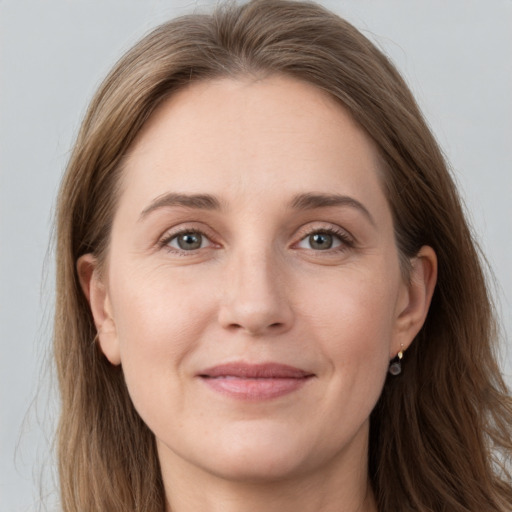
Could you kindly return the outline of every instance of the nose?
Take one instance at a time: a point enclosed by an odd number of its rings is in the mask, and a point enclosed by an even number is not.
[[[226,276],[223,283],[222,300],[219,310],[219,322],[223,328],[233,331],[244,332],[253,336],[275,335],[283,333],[290,329],[293,323],[293,312],[288,294],[285,273],[280,271],[278,262],[269,255],[257,254],[234,257],[226,270]]]

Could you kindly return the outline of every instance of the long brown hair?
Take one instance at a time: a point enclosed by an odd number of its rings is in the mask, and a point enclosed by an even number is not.
[[[464,217],[461,202],[442,155],[411,94],[393,65],[372,43],[347,22],[316,4],[279,0],[254,0],[242,6],[230,3],[218,8],[212,15],[189,15],[169,22],[155,29],[120,60],[94,97],[80,131],[61,188],[58,203],[57,260],[57,298],[55,324],[55,351],[62,401],[58,441],[62,505],[65,512],[102,511],[164,511],[165,499],[153,436],[133,408],[119,367],[111,366],[95,344],[95,329],[87,301],[80,289],[75,263],[82,254],[93,252],[100,260],[108,249],[110,228],[116,205],[118,180],[128,148],[147,119],[165,98],[194,81],[230,76],[284,74],[312,84],[338,99],[377,144],[383,162],[385,191],[393,214],[396,239],[406,274],[406,262],[424,245],[430,245],[437,253],[439,268],[438,283],[426,323],[408,352],[403,375],[387,380],[381,398],[371,416],[369,472],[379,511],[461,512],[504,511],[512,509],[511,459],[512,401],[496,365],[496,333],[494,315],[477,247]]]

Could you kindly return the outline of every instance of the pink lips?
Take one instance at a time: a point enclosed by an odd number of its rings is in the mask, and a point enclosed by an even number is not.
[[[291,366],[276,363],[252,364],[238,362],[216,366],[202,371],[198,376],[213,390],[237,399],[248,400],[262,400],[274,398],[288,394],[300,388],[315,375]]]

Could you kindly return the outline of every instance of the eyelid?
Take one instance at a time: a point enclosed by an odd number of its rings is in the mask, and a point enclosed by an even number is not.
[[[185,230],[186,231],[176,233],[168,238],[166,244],[167,247],[177,251],[192,252],[200,249],[204,249],[212,245],[212,243],[208,237],[203,233],[197,231]],[[193,249],[184,249],[179,246],[179,238],[184,235],[193,235],[200,238],[201,242],[200,247]],[[178,246],[174,245],[175,240]]]
[[[167,250],[172,253],[183,254],[189,253],[193,254],[197,251],[207,249],[215,246],[220,247],[220,245],[215,240],[215,236],[212,231],[203,225],[199,228],[196,223],[183,223],[168,229],[160,236],[159,236],[156,244],[158,248],[162,248]],[[209,243],[206,247],[202,247],[194,250],[183,250],[169,245],[169,242],[179,236],[187,233],[191,233],[198,234],[207,239]]]
[[[159,236],[155,245],[159,249],[164,248],[170,252],[185,254],[193,254],[197,251],[214,247],[218,248],[222,245],[217,241],[218,237],[212,229],[202,223],[194,222],[187,223],[185,222],[166,230],[163,234]],[[325,222],[309,222],[299,228],[295,237],[295,241],[291,244],[291,248],[297,248],[297,245],[309,236],[315,233],[326,233],[331,234],[336,237],[341,241],[340,245],[333,248],[322,251],[311,249],[310,250],[316,252],[323,252],[327,253],[332,252],[341,251],[356,245],[356,240],[350,232],[336,224]],[[208,246],[196,249],[188,250],[182,250],[168,245],[171,240],[184,233],[196,233],[206,238],[209,242]]]
[[[293,243],[291,247],[296,247],[301,242],[313,234],[318,233],[327,233],[337,237],[342,242],[339,246],[321,251],[314,251],[317,252],[325,252],[325,253],[338,251],[346,249],[348,247],[353,247],[356,243],[356,241],[352,234],[345,229],[335,224],[327,223],[321,222],[323,223],[310,223],[300,228],[297,236],[298,240]]]

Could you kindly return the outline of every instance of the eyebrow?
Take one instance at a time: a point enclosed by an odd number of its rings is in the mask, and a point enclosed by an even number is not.
[[[300,210],[304,210],[337,206],[350,207],[355,209],[362,213],[373,226],[376,225],[373,217],[365,206],[357,200],[349,196],[336,194],[314,193],[306,193],[304,194],[299,194],[293,198],[290,204],[293,209]]]
[[[359,211],[375,226],[375,220],[365,206],[360,202],[352,197],[338,194],[314,193],[303,193],[295,196],[290,203],[291,208],[295,210],[305,210],[337,206],[349,207],[354,208]],[[212,210],[221,210],[221,203],[216,197],[208,194],[184,194],[171,192],[159,196],[152,201],[151,204],[142,211],[139,217],[139,222],[152,212],[158,209],[168,207],[178,206],[195,209]]]
[[[143,220],[148,215],[152,212],[158,209],[168,207],[178,206],[195,209],[212,210],[221,210],[221,205],[218,199],[212,195],[204,194],[194,194],[166,193],[154,199],[141,213],[139,217],[139,221]]]

